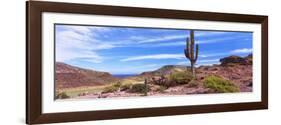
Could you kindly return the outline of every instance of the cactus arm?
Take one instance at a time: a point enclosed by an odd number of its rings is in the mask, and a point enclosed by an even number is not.
[[[190,55],[189,50],[190,52],[189,45],[189,38],[187,38],[186,41],[186,49],[184,49],[184,51],[186,58],[190,59]]]
[[[199,46],[200,45],[196,44],[196,49],[195,62],[196,62],[198,58]]]
[[[184,49],[184,51],[186,58],[190,59],[189,58],[188,50],[186,49]]]

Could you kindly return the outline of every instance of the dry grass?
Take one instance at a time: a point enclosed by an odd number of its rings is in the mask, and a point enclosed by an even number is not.
[[[71,97],[72,98],[79,96],[79,94],[85,93],[92,94],[97,93],[101,93],[105,90],[111,87],[116,85],[116,83],[111,83],[109,84],[97,86],[87,86],[71,88],[57,89],[57,94],[60,93],[64,93]],[[120,87],[123,86],[138,84],[142,83],[143,84],[143,79],[132,78],[130,79],[125,79],[120,81],[121,84]],[[141,79],[142,81],[140,81]]]

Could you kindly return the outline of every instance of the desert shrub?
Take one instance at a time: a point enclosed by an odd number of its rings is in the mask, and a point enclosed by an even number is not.
[[[132,84],[130,83],[126,83],[128,84],[122,84],[120,87],[121,92],[122,91],[129,90],[132,86]]]
[[[150,90],[149,86],[147,86],[144,84],[136,84],[132,85],[132,87],[130,88],[130,92],[135,93],[145,93]]]
[[[111,84],[111,85],[104,88],[102,92],[103,93],[108,93],[118,91],[120,87],[120,91],[122,88],[121,87],[123,86],[121,82],[119,80],[117,83]]]
[[[171,74],[170,73],[169,80],[170,84],[173,85],[177,85],[186,84],[190,82],[193,78],[193,76],[191,72],[185,71],[183,72],[175,72]]]
[[[64,92],[60,92],[62,93],[58,93],[56,96],[56,99],[66,99],[71,97],[69,96]]]
[[[240,90],[237,86],[232,83],[231,82],[231,81],[223,79],[223,78],[216,76],[212,75],[207,77],[206,77],[203,82],[205,87],[213,89],[218,92],[224,93],[231,92],[239,92]]]
[[[113,84],[113,86],[117,88],[121,87],[122,84],[119,80],[118,82]]]
[[[158,91],[162,93],[169,87],[163,86],[159,86],[159,88],[157,88],[157,92]]]
[[[113,83],[113,85],[105,87],[102,92],[103,93],[108,93],[117,91],[119,88],[120,87],[116,87]]]
[[[188,84],[187,87],[198,87],[199,83],[199,82],[195,80],[191,80]]]

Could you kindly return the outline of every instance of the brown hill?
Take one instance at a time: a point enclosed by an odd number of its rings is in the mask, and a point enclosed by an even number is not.
[[[236,64],[245,65],[251,65],[252,63],[252,54],[249,54],[249,55],[245,57],[235,56],[234,55],[232,56],[227,57],[220,59],[221,65],[223,66]]]
[[[86,69],[81,68],[73,66],[60,62],[56,62],[56,87],[61,88],[67,88],[85,86],[93,86],[107,84],[113,82],[117,80],[117,78],[113,77],[110,73],[97,71]]]
[[[187,69],[187,66],[179,65],[166,65],[154,71],[150,71],[141,73],[140,75],[143,76],[153,76],[166,75],[170,74],[170,73],[179,71],[179,72],[183,71]]]

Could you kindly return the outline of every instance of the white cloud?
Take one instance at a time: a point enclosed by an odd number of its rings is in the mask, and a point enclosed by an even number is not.
[[[93,69],[96,70],[102,71],[109,72],[113,74],[137,74],[148,71],[153,71],[163,66],[164,65],[158,64],[145,64],[147,65],[140,64],[142,65],[128,66],[120,65],[108,68],[109,67],[101,67]],[[120,70],[121,69],[123,70]]]
[[[228,52],[215,53],[207,54],[200,54],[197,56],[204,58],[210,57],[221,56],[225,56],[233,54],[237,54],[250,53],[252,52],[252,49],[250,48],[240,48],[242,49],[238,49],[232,50]]]
[[[223,53],[218,53],[204,54],[200,54],[197,56],[204,58],[210,57],[219,56],[227,55],[230,53],[228,52],[221,52]]]
[[[177,39],[185,38],[188,36],[186,35],[170,35],[168,36],[163,36],[155,38],[146,39],[146,40],[139,41],[136,43],[152,43],[165,41]]]
[[[129,61],[143,60],[148,59],[181,59],[186,57],[182,54],[156,54],[154,55],[146,55],[138,56],[130,57],[125,59],[119,60],[124,62]]]
[[[199,60],[198,63],[202,63],[211,62],[218,62],[220,60],[218,59],[208,59],[204,60]]]
[[[241,36],[233,36],[229,37],[215,38],[212,39],[202,40],[195,40],[195,43],[198,44],[209,44],[213,43],[226,42],[233,40],[233,39],[242,38]],[[147,47],[155,47],[170,46],[179,46],[186,45],[186,41],[184,40],[182,41],[177,41],[169,42],[153,41],[156,42],[162,42],[160,43],[156,43],[149,46]],[[200,35],[197,36],[206,36],[212,34],[212,35],[217,34],[224,34],[220,32],[216,32],[214,33],[209,33],[207,34],[203,33]],[[174,40],[171,38],[173,38],[174,37],[167,37],[172,39],[170,39],[168,40]],[[181,37],[184,38],[188,37],[187,36],[186,34],[185,37]],[[178,38],[180,38],[179,36]],[[154,40],[156,40],[155,38]]]
[[[232,53],[251,53],[252,51],[252,49],[250,48],[243,48],[241,49],[237,49],[230,52]]]
[[[195,37],[204,36],[204,37],[208,36],[221,35],[226,34],[229,32],[225,32],[213,31],[195,31],[195,35],[194,33]]]
[[[155,38],[146,39],[146,40],[139,41],[136,43],[153,43],[165,41],[171,40],[182,39],[187,39],[185,38],[189,37],[189,33],[187,33],[183,35],[168,35]],[[201,31],[197,32],[195,30],[195,37],[200,37],[198,36],[202,37],[209,36],[217,35],[226,34],[226,32],[213,32],[203,31],[205,32]],[[181,42],[174,43],[176,42],[171,43],[167,43],[161,44],[165,46],[165,44],[168,45],[184,45],[185,43],[185,41]],[[143,36],[142,38],[144,38]]]
[[[105,28],[101,28],[81,26],[72,26],[64,25],[62,30],[57,30],[56,37],[56,61],[59,61],[63,62],[68,61],[75,59],[79,59],[83,61],[98,63],[102,62],[103,58],[95,50],[110,49],[114,47],[113,45],[96,40],[94,36],[97,31],[102,32],[109,31]]]
[[[63,25],[63,26],[65,29],[73,31],[84,34],[86,33],[90,33],[92,31],[103,32],[111,30],[107,27],[102,27],[88,26],[71,25]]]

